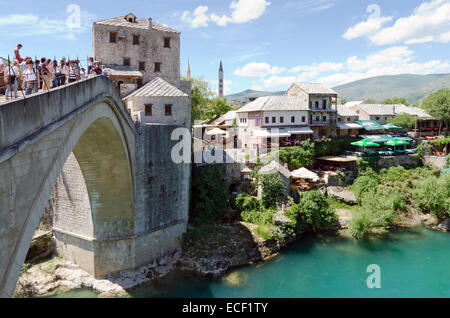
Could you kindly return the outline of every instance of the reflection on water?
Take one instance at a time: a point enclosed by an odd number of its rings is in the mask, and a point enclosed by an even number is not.
[[[130,291],[131,297],[173,297],[186,298],[233,297],[237,298],[254,297],[266,297],[270,298],[285,297],[305,298],[322,297],[450,297],[450,235],[421,228],[416,228],[384,234],[382,238],[375,237],[360,241],[347,237],[324,234],[307,236],[284,251],[277,257],[264,263],[235,270],[222,278],[208,279],[175,274],[161,282],[157,287],[150,285],[141,286]],[[381,289],[369,289],[366,285],[367,274],[366,269],[369,264],[378,264],[381,268]],[[90,290],[85,289],[56,294],[57,297],[94,297],[98,295]]]

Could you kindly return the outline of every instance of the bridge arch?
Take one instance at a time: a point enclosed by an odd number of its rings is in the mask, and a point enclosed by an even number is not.
[[[99,97],[84,96],[85,102],[60,117],[60,122],[52,122],[10,147],[1,149],[0,154],[0,179],[5,180],[0,182],[0,217],[5,221],[0,223],[0,297],[11,296],[33,236],[38,226],[49,198],[68,158],[74,159],[82,173],[87,192],[92,221],[92,232],[82,236],[73,231],[55,231],[56,240],[75,248],[65,250],[76,263],[78,257],[84,260],[80,266],[98,278],[110,272],[134,267],[133,261],[134,207],[135,131],[129,116],[120,100],[114,92],[104,92]],[[46,96],[40,96],[39,101],[45,100]],[[0,125],[2,119],[4,114],[0,112]]]

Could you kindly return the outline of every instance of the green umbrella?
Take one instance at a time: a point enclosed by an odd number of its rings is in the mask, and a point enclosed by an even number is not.
[[[351,145],[361,147],[378,147],[381,145],[379,144],[369,140],[364,139],[356,142],[351,143]]]
[[[410,141],[409,143],[408,141],[395,138],[388,141],[385,144],[387,145],[396,147],[397,146],[410,145]]]
[[[397,126],[391,123],[387,123],[389,124],[383,125],[384,129],[388,130],[395,129],[403,129],[403,127]]]

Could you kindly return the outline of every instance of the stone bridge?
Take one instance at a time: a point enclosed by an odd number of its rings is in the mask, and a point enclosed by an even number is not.
[[[169,180],[180,178],[189,180],[190,170],[185,165],[174,167],[164,162],[167,158],[161,155],[157,158],[144,152],[149,148],[171,146],[163,144],[170,139],[170,130],[165,127],[140,127],[134,124],[110,80],[104,77],[95,77],[0,106],[0,297],[10,297],[13,292],[33,236],[40,222],[44,210],[53,191],[56,209],[53,223],[58,253],[98,278],[125,269],[135,268],[175,250],[179,247],[181,234],[186,230],[187,217],[188,187],[186,183],[175,185],[173,194],[180,198],[178,205],[166,206],[163,201],[152,202],[156,192],[150,185],[151,178],[159,178],[165,185],[162,191],[171,184],[160,174],[169,174]],[[162,170],[149,169],[147,159],[159,159]],[[159,138],[152,146],[148,136],[156,133]],[[165,209],[174,209],[178,212],[167,213]],[[139,142],[139,134],[147,137]],[[140,151],[140,157],[135,156]]]

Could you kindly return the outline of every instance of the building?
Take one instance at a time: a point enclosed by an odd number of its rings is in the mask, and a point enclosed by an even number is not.
[[[342,136],[351,135],[359,135],[360,129],[363,129],[363,127],[355,123],[355,122],[359,120],[359,115],[351,107],[347,107],[346,105],[337,105],[337,119],[338,135]]]
[[[186,93],[170,83],[161,78],[157,77],[142,87],[128,95],[123,100],[134,120],[146,124],[180,124],[184,126],[189,127],[191,123],[191,111],[190,96]]]
[[[395,109],[396,105],[374,104],[358,104],[351,107],[358,115],[360,121],[368,121],[366,120],[374,121],[381,125],[385,125],[388,121],[388,119],[392,119],[396,116]]]
[[[336,110],[338,94],[333,90],[319,83],[294,83],[286,92],[286,96],[295,96],[301,98],[303,102],[306,102],[309,108],[309,120],[310,126],[314,133],[314,136],[331,136],[336,135],[336,118],[337,110]]]
[[[133,13],[127,15],[94,22],[93,27],[93,55],[95,60],[100,61],[108,67],[112,78],[123,95],[158,77],[178,87],[180,86],[180,32],[164,25],[153,22],[151,18],[137,18]]]
[[[219,72],[219,81],[218,94],[219,98],[223,98],[224,96],[224,73],[223,68],[222,61],[220,61]]]
[[[419,136],[433,135],[439,132],[441,127],[441,122],[433,117],[423,109],[417,107],[413,107],[402,105],[404,104],[395,105],[394,111],[397,115],[402,114],[408,114],[416,117],[417,119],[416,127],[412,130]]]
[[[254,101],[246,105],[237,111],[236,121],[238,126],[238,137],[242,148],[253,149],[264,146],[268,143],[272,143],[272,138],[279,138],[284,139],[288,138],[301,139],[312,136],[313,132],[309,127],[310,123],[309,109],[306,99],[295,96],[269,96],[258,98]]]

